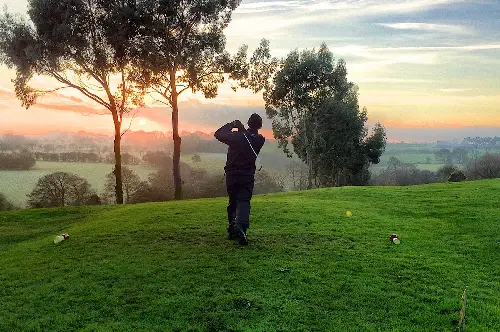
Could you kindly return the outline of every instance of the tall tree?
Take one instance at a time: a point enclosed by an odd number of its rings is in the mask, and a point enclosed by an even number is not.
[[[124,117],[134,106],[141,105],[143,92],[131,84],[129,79],[133,71],[130,48],[133,42],[132,38],[134,25],[127,21],[127,13],[133,11],[135,1],[65,0],[29,0],[29,14],[30,22],[5,12],[0,18],[0,62],[16,70],[16,77],[13,81],[16,95],[24,107],[28,108],[36,103],[39,96],[63,88],[72,88],[107,109],[112,115],[114,129],[115,183],[116,203],[123,204],[123,196],[121,166],[121,142]],[[53,77],[61,86],[51,90],[41,90],[30,86],[31,80],[37,75]]]
[[[357,184],[366,183],[368,163],[379,163],[379,158],[385,147],[385,132],[381,124],[375,127],[373,135],[368,138],[365,123],[367,119],[366,110],[360,110],[358,103],[358,87],[353,83],[348,81],[345,62],[341,60],[335,63],[333,56],[324,43],[318,50],[292,51],[281,65],[264,95],[267,115],[271,119],[274,136],[278,139],[280,147],[291,157],[291,152],[288,145],[291,141],[294,151],[309,167],[308,188],[313,187],[313,179],[316,185],[327,186],[335,186],[343,184]]]
[[[179,95],[188,90],[194,93],[201,92],[205,98],[213,98],[217,96],[219,85],[228,79],[239,80],[247,77],[248,67],[246,59],[247,46],[242,46],[235,56],[231,57],[225,50],[225,38],[222,31],[230,21],[232,12],[239,4],[241,0],[179,0],[173,1],[151,0],[138,0],[136,19],[138,23],[138,32],[137,39],[141,41],[137,57],[140,61],[139,66],[143,71],[136,78],[139,83],[162,96],[163,102],[172,108],[172,123],[174,147],[173,159],[174,195],[175,199],[182,199],[182,184],[180,167],[181,139],[179,135]]]

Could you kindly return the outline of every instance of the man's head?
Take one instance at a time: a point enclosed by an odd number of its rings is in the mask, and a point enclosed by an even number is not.
[[[254,130],[258,130],[262,128],[262,119],[258,114],[254,113],[255,114],[252,114],[248,120],[248,123],[249,129]]]

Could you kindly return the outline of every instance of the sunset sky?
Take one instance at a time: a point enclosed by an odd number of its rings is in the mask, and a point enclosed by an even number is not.
[[[360,106],[368,107],[369,125],[379,121],[387,128],[389,141],[432,141],[470,136],[500,136],[500,19],[500,2],[496,0],[413,0],[267,1],[245,0],[233,14],[233,19],[226,30],[228,50],[233,54],[241,44],[248,44],[250,54],[262,38],[270,39],[272,56],[284,57],[292,50],[318,47],[324,41],[336,58],[344,58],[347,64],[348,78],[359,86]],[[36,134],[51,131],[85,131],[110,134],[113,128],[110,115],[97,105],[76,92],[65,90],[43,98],[35,107],[24,110],[14,95],[11,80],[15,73],[0,65],[0,133]],[[262,97],[243,90],[234,93],[228,86],[222,86],[218,99],[204,100],[201,96],[186,94],[180,107],[181,131],[197,131],[213,132],[220,125],[238,118],[244,121],[253,111],[265,116]],[[132,130],[171,130],[169,109],[150,101],[150,107],[139,110],[132,124]],[[26,13],[27,0],[0,0],[0,7],[6,6],[10,12]],[[37,77],[36,84],[51,85],[50,80]]]

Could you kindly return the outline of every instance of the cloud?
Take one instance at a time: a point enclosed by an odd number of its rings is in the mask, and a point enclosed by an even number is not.
[[[336,46],[328,47],[334,56],[347,59],[349,74],[361,79],[368,75],[388,75],[389,72],[395,74],[392,68],[397,64],[414,65],[431,65],[435,66],[442,63],[449,62],[449,56],[457,56],[466,61],[469,59],[466,53],[499,50],[500,44],[474,44],[472,45],[450,46],[414,46],[408,47],[404,46],[392,47],[372,47],[364,45],[352,45]],[[454,59],[455,66],[461,64]],[[385,71],[382,74],[381,70]],[[407,76],[406,79],[411,79]]]
[[[289,28],[301,25],[313,25],[322,23],[335,24],[340,24],[360,18],[383,16],[395,14],[406,14],[423,11],[428,11],[443,6],[447,6],[465,2],[465,0],[390,0],[386,1],[374,0],[343,0],[339,1],[301,0],[299,1],[264,1],[243,3],[233,12],[233,20],[226,30],[226,35],[231,38],[252,39],[264,37],[268,38],[279,33],[286,35],[291,33]]]
[[[370,51],[380,52],[401,51],[440,51],[444,50],[455,51],[477,51],[492,50],[496,50],[500,49],[500,44],[475,44],[477,45],[441,46],[427,46],[405,47],[388,47],[370,48]]]
[[[407,30],[426,31],[439,32],[457,34],[469,34],[472,32],[466,28],[462,26],[456,25],[443,24],[427,23],[377,23],[377,25],[393,29],[400,30]]]
[[[267,12],[279,11],[292,9],[301,7],[301,1],[266,1],[264,2],[250,2],[241,4],[238,8],[237,13],[245,14],[249,14],[258,13],[259,14]]]
[[[259,113],[266,120],[265,111],[263,106],[254,106],[234,105],[210,103],[204,103],[194,100],[192,101],[179,103],[179,119],[180,123],[179,128],[182,131],[186,130],[191,131],[202,129],[209,132],[214,131],[222,125],[239,118],[244,124],[252,113]],[[156,123],[167,131],[171,131],[171,109],[167,107],[146,107],[138,110],[137,117]],[[264,120],[264,128],[270,128],[270,121]]]
[[[413,55],[417,52],[432,51],[473,51],[496,50],[500,49],[500,44],[474,44],[472,45],[444,46],[408,46],[386,47],[372,47],[364,45],[347,45],[330,47],[330,49],[334,54],[343,56],[348,55],[357,56],[365,58],[377,58],[381,55],[374,53],[388,53],[405,52],[406,54]]]
[[[32,107],[38,107],[46,109],[51,109],[61,111],[70,111],[80,113],[90,113],[97,114],[102,113],[102,109],[97,109],[87,104],[87,100],[82,99],[77,97],[56,92],[52,92],[38,98],[37,103]],[[0,96],[3,97],[1,101],[3,105],[8,106],[13,104],[16,105],[20,105],[21,103],[17,98],[13,89],[0,87]]]
[[[405,83],[410,84],[431,83],[435,82],[433,80],[421,79],[413,79],[399,78],[377,77],[360,77],[355,80],[357,84],[358,83]]]
[[[92,114],[96,115],[111,114],[107,110],[102,108],[100,109],[89,106],[85,104],[73,104],[55,103],[51,103],[41,102],[33,106],[33,107],[56,111],[71,112],[84,114]]]
[[[440,6],[446,5],[450,5],[466,1],[464,0],[389,0],[383,2],[379,0],[345,0],[341,1],[303,0],[295,1],[276,1],[246,2],[238,7],[235,13],[248,14],[254,13],[290,11],[290,12],[307,14],[330,12],[327,14],[341,14],[344,16],[361,16],[394,13],[407,13],[426,10]]]
[[[85,102],[86,101],[82,99],[77,97],[63,94],[57,93],[54,95],[58,98],[64,99],[72,102],[80,104]]]
[[[474,89],[466,88],[442,88],[444,89],[439,89],[438,91],[447,93],[464,92],[468,91],[472,91]]]
[[[15,94],[13,90],[11,89],[4,88],[0,86],[0,96],[2,97],[15,98]]]

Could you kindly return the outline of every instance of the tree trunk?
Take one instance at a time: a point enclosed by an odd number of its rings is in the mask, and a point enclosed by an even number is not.
[[[115,129],[114,145],[114,149],[115,165],[113,172],[115,176],[116,184],[115,183],[116,204],[123,204],[123,192],[122,175],[121,152],[121,124],[118,118],[116,111],[112,112]]]
[[[173,140],[174,144],[173,163],[174,190],[174,200],[182,200],[182,183],[180,169],[181,140],[179,133],[178,127],[179,123],[178,106],[178,95],[175,83],[175,72],[171,73],[171,77],[170,84],[171,82],[172,113],[172,120]]]
[[[312,189],[313,185],[312,178],[313,180],[313,172],[312,161],[310,153],[309,138],[309,134],[307,124],[307,119],[304,119],[305,140],[306,150],[306,162],[308,166],[308,184],[307,188],[308,190]]]

